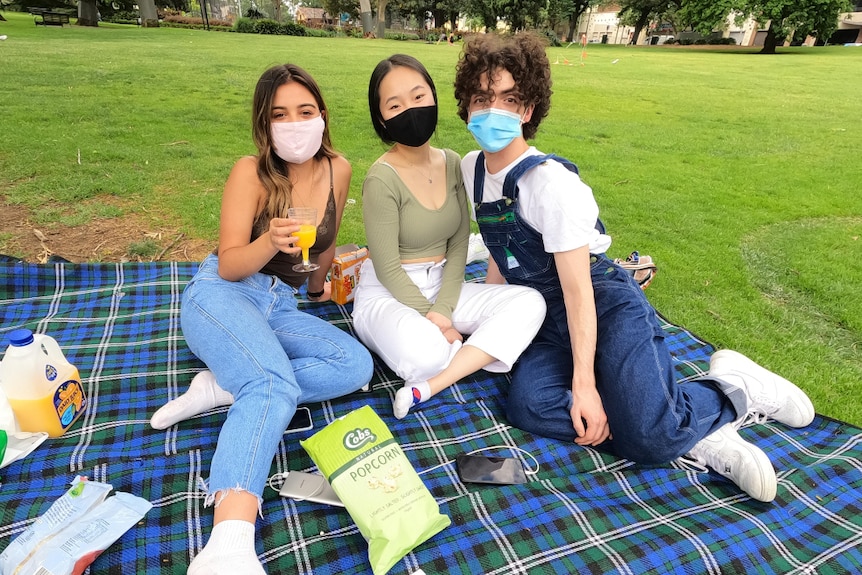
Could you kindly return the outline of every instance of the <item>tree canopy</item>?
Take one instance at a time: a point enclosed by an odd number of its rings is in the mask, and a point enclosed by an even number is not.
[[[846,0],[684,0],[682,4],[683,12],[694,28],[705,35],[722,24],[729,14],[735,14],[738,23],[750,16],[763,27],[770,23],[761,53],[774,54],[776,47],[782,44],[792,35],[804,36],[809,35],[824,39],[828,39],[837,27],[839,13],[851,10],[850,2]]]

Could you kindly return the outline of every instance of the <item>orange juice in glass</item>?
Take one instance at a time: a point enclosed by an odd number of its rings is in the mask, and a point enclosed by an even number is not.
[[[309,250],[316,240],[317,218],[317,209],[312,207],[293,207],[288,209],[288,218],[296,221],[300,224],[300,229],[292,234],[298,238],[295,246],[302,248],[302,263],[293,266],[293,271],[304,272],[309,272],[319,269],[319,265],[310,262],[309,257]]]

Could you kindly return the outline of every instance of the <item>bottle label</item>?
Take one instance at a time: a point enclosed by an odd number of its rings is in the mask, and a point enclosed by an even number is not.
[[[58,372],[56,368],[50,364],[46,364],[45,369],[45,376],[47,380],[53,382],[57,378]]]
[[[75,380],[68,380],[59,386],[56,391],[54,397],[54,405],[63,428],[68,427],[75,419],[78,413],[82,411],[86,405],[84,394],[80,382]]]

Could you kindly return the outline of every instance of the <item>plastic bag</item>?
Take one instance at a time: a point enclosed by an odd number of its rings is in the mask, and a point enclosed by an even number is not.
[[[100,503],[97,507],[67,526],[49,541],[38,547],[31,557],[20,569],[20,575],[81,575],[85,570],[99,555],[139,521],[153,507],[149,501],[128,493],[119,492],[114,496],[109,498]]]
[[[18,568],[40,547],[48,542],[62,530],[101,503],[107,496],[113,487],[109,484],[89,481],[78,475],[72,482],[70,489],[58,499],[22,533],[11,542],[0,556],[0,573],[11,575],[20,573]]]
[[[300,442],[334,489],[369,544],[369,561],[375,575],[383,575],[407,553],[449,525],[451,520],[441,513],[437,504],[385,424],[371,408],[367,405],[333,422],[307,440]]]
[[[27,456],[48,438],[48,434],[44,432],[38,432],[34,433],[26,432],[8,432],[0,428],[0,469],[5,467],[14,462]]]

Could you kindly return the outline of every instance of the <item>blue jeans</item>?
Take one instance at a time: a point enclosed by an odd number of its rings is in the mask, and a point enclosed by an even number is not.
[[[737,410],[745,411],[745,396],[724,394],[713,379],[706,378],[681,384],[677,383],[670,353],[665,343],[665,335],[656,318],[654,310],[633,278],[603,255],[593,255],[591,259],[591,276],[595,297],[597,317],[597,339],[595,361],[596,382],[614,439],[605,446],[616,454],[636,462],[654,464],[668,462],[688,452],[698,441],[737,417]],[[572,354],[565,307],[560,294],[546,294],[548,309],[545,322],[533,342],[521,356],[513,371],[507,407],[507,418],[517,427],[541,435],[571,442],[576,438],[570,413],[572,402],[571,386],[573,374]]]
[[[239,489],[254,493],[260,501],[274,455],[298,404],[323,401],[356,391],[371,379],[373,368],[372,358],[366,348],[349,334],[321,319],[297,309],[296,290],[272,276],[258,273],[237,282],[226,281],[218,275],[218,258],[212,255],[206,258],[184,291],[182,299],[181,322],[183,334],[192,352],[201,359],[214,374],[220,386],[235,397],[221,430],[211,465],[208,504],[219,490]]]

